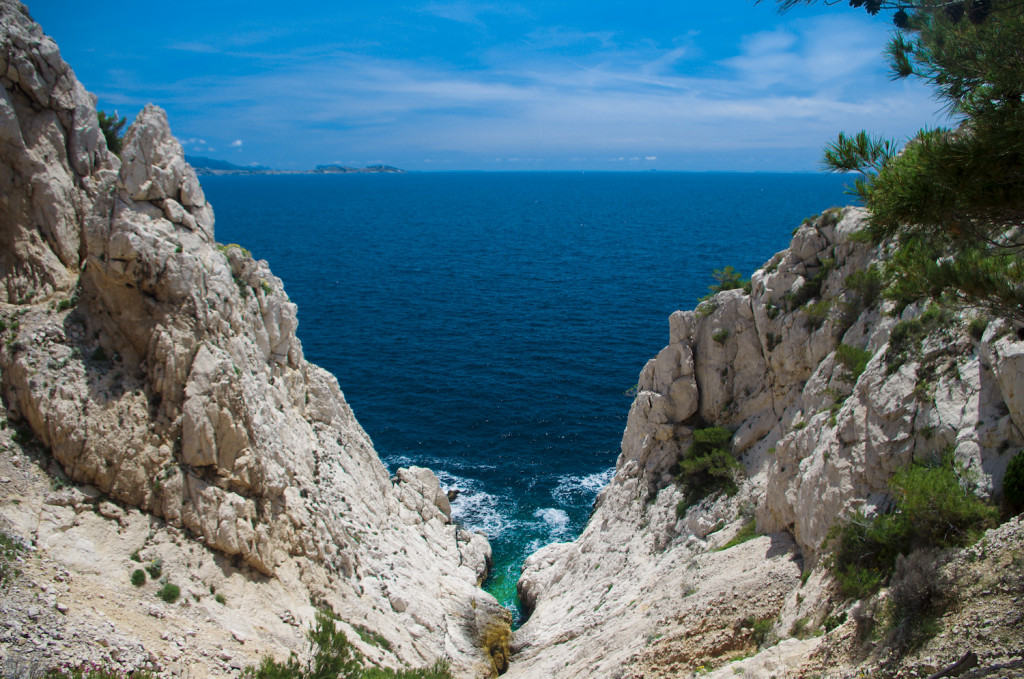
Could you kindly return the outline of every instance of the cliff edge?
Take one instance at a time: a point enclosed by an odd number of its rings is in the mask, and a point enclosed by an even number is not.
[[[0,317],[3,324],[0,382],[6,413],[3,456],[11,474],[1,488],[0,521],[61,568],[127,584],[133,561],[162,563],[163,573],[186,591],[192,607],[207,607],[194,626],[226,614],[212,593],[228,590],[249,609],[232,619],[240,636],[278,656],[301,643],[301,626],[320,608],[330,608],[347,624],[354,640],[357,628],[381,642],[361,646],[380,665],[422,666],[447,657],[462,676],[491,676],[502,670],[508,613],[480,588],[491,552],[485,538],[453,526],[446,497],[432,471],[402,468],[392,480],[330,374],[303,359],[295,308],[265,261],[256,261],[241,246],[215,243],[213,212],[161,109],[147,105],[126,133],[120,158],[108,152],[96,118],[95,101],[77,81],[56,47],[17,1],[0,2]],[[71,486],[36,496],[31,460]],[[187,643],[148,663],[189,665]],[[234,671],[224,659],[201,657],[209,672]]]
[[[988,532],[979,547],[947,551],[933,560],[933,582],[944,582],[957,603],[939,617],[931,636],[914,649],[894,652],[883,633],[889,593],[856,603],[842,595],[823,563],[830,529],[859,510],[869,517],[889,509],[892,477],[898,470],[952,453],[962,482],[980,496],[999,501],[1005,467],[1024,444],[1023,344],[1007,323],[968,314],[958,316],[914,305],[901,309],[881,298],[877,271],[888,251],[861,237],[867,214],[851,207],[808,220],[795,231],[791,245],[752,275],[748,288],[721,291],[691,311],[674,313],[669,320],[669,344],[642,369],[612,481],[598,496],[591,519],[578,541],[547,546],[527,560],[518,588],[531,617],[514,635],[511,677],[862,676],[925,676],[973,651],[982,663],[970,676],[1018,676],[1024,669],[1019,643],[1024,627],[1018,608],[1024,591],[1024,529],[1018,517]],[[685,491],[676,467],[697,436],[713,426],[725,429],[730,451],[743,465],[735,493],[717,492],[697,501]]]

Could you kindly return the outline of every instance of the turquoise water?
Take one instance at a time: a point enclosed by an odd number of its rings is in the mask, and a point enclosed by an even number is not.
[[[548,542],[573,539],[584,526],[597,491],[611,476],[630,403],[628,394],[645,362],[667,344],[669,313],[693,307],[712,282],[711,270],[730,264],[746,275],[784,247],[802,218],[848,201],[840,176],[805,174],[573,173],[427,173],[390,175],[203,177],[203,186],[215,210],[217,240],[240,243],[269,264],[299,308],[299,333],[308,359],[335,373],[356,415],[390,469],[413,464],[433,468],[445,486],[460,491],[452,506],[457,522],[489,535],[496,564],[485,588],[516,611],[515,583],[524,557]]]

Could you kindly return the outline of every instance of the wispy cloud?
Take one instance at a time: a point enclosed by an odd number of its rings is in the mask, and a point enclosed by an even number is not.
[[[526,18],[530,16],[530,12],[523,6],[512,3],[504,3],[500,4],[471,2],[464,0],[455,2],[433,3],[423,7],[420,12],[464,24],[480,27],[485,25],[484,17],[491,15],[501,17],[513,17]]]
[[[553,27],[531,32],[527,43],[494,47],[481,54],[478,68],[452,67],[444,63],[362,54],[327,46],[291,55],[288,61],[258,72],[228,77],[192,77],[167,87],[162,94],[192,135],[202,134],[241,150],[240,131],[253,142],[243,147],[266,157],[285,154],[313,165],[332,151],[356,158],[384,158],[386,162],[421,162],[425,158],[504,158],[504,162],[570,163],[572,158],[670,159],[682,154],[774,148],[816,149],[841,130],[856,130],[871,121],[887,121],[883,133],[908,134],[930,117],[935,106],[924,89],[887,83],[881,69],[879,34],[846,17],[838,15],[794,23],[789,29],[751,34],[740,41],[734,54],[709,65],[689,58],[700,51],[699,37],[688,33],[666,47],[638,40],[625,45],[611,32],[588,33]],[[454,5],[429,9],[470,19],[490,10],[487,5]]]

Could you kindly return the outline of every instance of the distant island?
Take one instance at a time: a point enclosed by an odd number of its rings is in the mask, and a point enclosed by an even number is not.
[[[311,170],[280,170],[258,165],[246,166],[241,166],[223,160],[185,155],[185,159],[193,168],[197,175],[265,175],[288,174],[357,174],[380,173],[406,173],[402,169],[386,165],[375,165],[362,168],[358,168],[334,164],[320,165]]]

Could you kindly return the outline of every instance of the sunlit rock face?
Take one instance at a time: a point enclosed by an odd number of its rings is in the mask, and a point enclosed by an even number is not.
[[[482,648],[484,636],[507,624],[507,612],[479,588],[491,553],[484,537],[457,529],[435,475],[426,469],[401,470],[393,481],[349,408],[333,375],[305,361],[296,331],[297,312],[265,261],[255,261],[243,247],[215,243],[213,212],[161,109],[147,105],[126,133],[120,159],[109,153],[97,121],[94,99],[78,83],[56,47],[16,1],[0,0],[0,72],[4,86],[0,107],[0,291],[4,318],[17,321],[7,348],[0,353],[3,397],[10,419],[25,422],[75,482],[89,484],[123,505],[139,508],[181,528],[207,548],[236,559],[259,579],[285,573],[316,605],[328,605],[344,617],[379,631],[395,649],[390,660],[422,665],[447,656],[467,677],[494,674],[492,654]]]
[[[547,546],[527,559],[518,589],[531,617],[513,637],[512,677],[674,677],[718,667],[752,677],[795,671],[821,672],[824,652],[840,677],[853,627],[838,628],[835,636],[791,640],[793,625],[820,625],[830,615],[845,618],[844,605],[820,564],[827,533],[839,518],[861,509],[869,514],[888,507],[892,474],[914,461],[927,461],[950,449],[978,494],[998,499],[1007,463],[1024,442],[1021,432],[1023,371],[1018,368],[1024,346],[1006,324],[993,321],[979,339],[967,333],[970,312],[938,325],[910,352],[889,346],[890,332],[900,320],[913,321],[924,309],[912,306],[894,316],[892,305],[849,277],[885,260],[887,252],[856,237],[869,215],[849,207],[805,222],[794,234],[791,245],[753,274],[748,289],[723,290],[691,311],[674,313],[669,320],[669,344],[641,370],[613,479],[597,498],[594,514],[578,541]],[[693,430],[715,424],[733,431],[731,446],[746,471],[735,496],[714,495],[681,513],[676,509],[685,498],[675,479],[675,464],[693,441]],[[857,349],[867,362],[860,376],[852,373],[839,346]],[[751,524],[761,536],[720,552],[745,524]],[[755,655],[758,641],[769,647],[749,662],[728,667],[729,660]],[[767,641],[754,623],[771,627]],[[847,650],[823,650],[827,641]],[[963,654],[950,643],[946,655]]]

